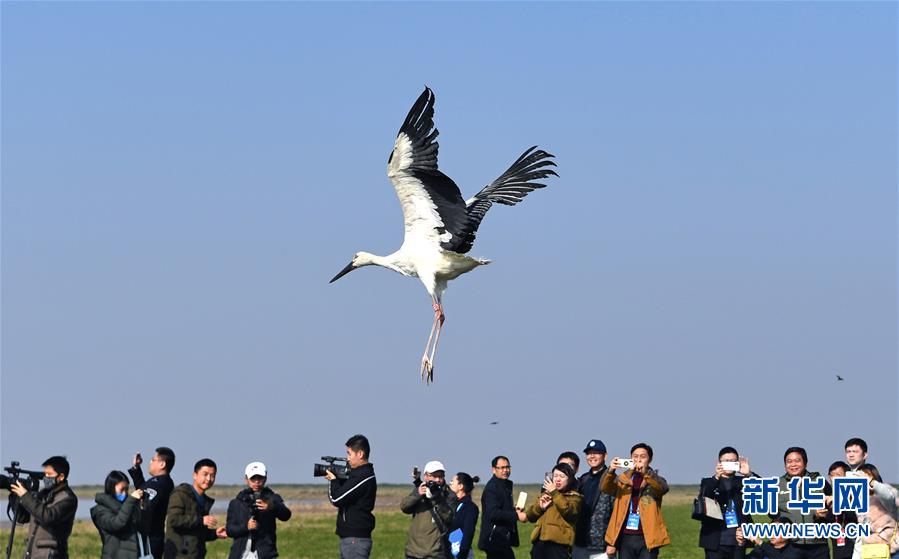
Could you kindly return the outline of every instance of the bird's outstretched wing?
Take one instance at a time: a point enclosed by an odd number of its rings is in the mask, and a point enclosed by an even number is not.
[[[499,177],[466,202],[467,226],[457,237],[460,241],[451,249],[464,254],[470,250],[474,241],[478,227],[486,213],[494,203],[513,206],[520,202],[526,195],[536,189],[545,187],[545,184],[537,181],[552,176],[559,176],[552,168],[556,164],[551,160],[554,156],[534,146],[526,151]]]
[[[405,243],[431,242],[447,249],[461,241],[460,236],[467,231],[469,219],[464,200],[457,185],[448,177],[439,171],[437,166],[438,144],[435,140],[438,134],[433,121],[435,96],[427,86],[409,112],[400,129],[388,161],[387,174],[393,184],[401,204],[404,217]]]

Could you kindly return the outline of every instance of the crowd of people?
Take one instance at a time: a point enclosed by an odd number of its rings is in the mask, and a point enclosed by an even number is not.
[[[520,493],[515,500],[510,458],[500,455],[490,461],[492,475],[483,487],[479,507],[471,497],[479,477],[457,471],[447,483],[447,469],[438,459],[427,462],[422,471],[413,470],[413,488],[400,504],[400,510],[411,517],[405,548],[406,559],[470,559],[477,547],[490,559],[514,559],[519,542],[519,524],[532,522],[530,555],[534,559],[655,559],[671,539],[662,513],[663,496],[669,491],[668,483],[653,467],[653,448],[644,442],[633,445],[627,457],[613,457],[607,465],[607,448],[600,439],[589,440],[582,453],[586,467],[580,475],[581,457],[572,451],[560,453],[536,497]],[[869,535],[852,540],[842,536],[830,539],[771,537],[767,542],[743,532],[742,526],[754,520],[744,512],[744,478],[761,478],[733,446],[721,448],[712,475],[701,480],[698,501],[715,503],[717,512],[693,511],[699,523],[699,544],[708,559],[899,559],[898,496],[895,487],[884,483],[876,467],[867,462],[867,442],[856,437],[845,443],[845,460],[832,463],[826,475],[808,470],[808,455],[802,447],[789,447],[784,454],[784,473],[778,477],[777,513],[770,516],[774,524],[863,523],[870,527]],[[216,481],[217,465],[208,457],[195,462],[192,482],[175,485],[170,475],[176,455],[169,447],[158,447],[148,465],[149,479],[143,476],[141,454],[136,455],[128,472],[110,471],[90,513],[102,540],[102,559],[202,559],[209,541],[231,538],[230,559],[267,559],[277,557],[277,522],[291,519],[291,511],[280,496],[267,486],[267,465],[254,460],[245,467],[245,487],[229,503],[224,526],[211,513],[213,500],[208,493]],[[356,434],[346,441],[346,470],[327,469],[328,499],[337,509],[336,530],[340,559],[367,559],[372,553],[377,485],[368,438]],[[43,489],[36,491],[19,482],[10,489],[31,521],[25,545],[25,559],[66,559],[78,499],[67,483],[70,466],[65,457],[55,456],[43,462]],[[832,497],[827,497],[823,509],[803,511],[787,506],[794,477],[814,485],[821,479],[827,495],[832,480],[849,476],[865,478],[870,493],[868,511],[858,514],[834,510]]]

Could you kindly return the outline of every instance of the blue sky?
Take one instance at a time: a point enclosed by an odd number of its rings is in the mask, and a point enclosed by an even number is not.
[[[381,480],[403,481],[410,466],[438,457],[450,468],[484,476],[495,453],[511,456],[516,481],[537,482],[558,453],[600,436],[615,456],[641,440],[655,446],[655,465],[674,482],[691,483],[710,473],[721,445],[736,445],[761,473],[780,473],[786,446],[805,445],[815,470],[841,457],[843,440],[862,435],[886,478],[897,480],[897,10],[894,3],[146,3],[2,3],[2,377],[0,458],[33,465],[57,451],[72,458],[75,483],[96,483],[136,451],[168,443],[178,454],[177,478],[186,478],[194,460],[210,455],[220,463],[220,482],[238,482],[247,461],[269,462],[273,481],[309,482],[311,464],[319,455],[340,453],[349,434],[367,433]],[[387,255],[402,243],[401,211],[384,171],[397,128],[426,83],[436,92],[441,166],[468,197],[503,171],[524,149],[536,143],[556,155],[561,177],[514,208],[494,207],[484,221],[472,254],[495,262],[452,283],[444,299],[447,319],[431,388],[420,384],[418,366],[432,317],[429,298],[418,281],[369,268],[327,285],[358,249]]]

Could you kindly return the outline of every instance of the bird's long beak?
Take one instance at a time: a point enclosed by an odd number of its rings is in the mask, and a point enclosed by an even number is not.
[[[329,283],[333,283],[348,273],[356,268],[352,261],[331,279]]]

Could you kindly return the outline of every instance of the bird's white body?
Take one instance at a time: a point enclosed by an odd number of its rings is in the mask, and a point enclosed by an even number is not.
[[[435,318],[422,361],[422,378],[430,382],[433,376],[433,360],[445,316],[441,301],[448,282],[490,261],[465,255],[471,248],[480,222],[493,203],[515,205],[530,192],[545,185],[534,181],[557,173],[546,167],[553,166],[552,155],[532,147],[518,158],[507,171],[467,201],[462,198],[458,185],[437,169],[437,131],[433,126],[434,95],[427,87],[408,114],[397,136],[387,166],[387,174],[394,187],[402,208],[404,220],[404,240],[399,250],[384,257],[365,252],[356,253],[351,262],[330,281],[335,281],[350,271],[363,266],[377,265],[409,277],[418,277],[432,298]]]
[[[448,282],[482,265],[489,264],[490,260],[477,258],[441,249],[433,250],[432,246],[420,246],[407,240],[398,251],[386,256],[380,256],[364,252],[357,253],[353,262],[355,266],[376,265],[392,270],[405,276],[419,278],[430,295],[440,301]]]

